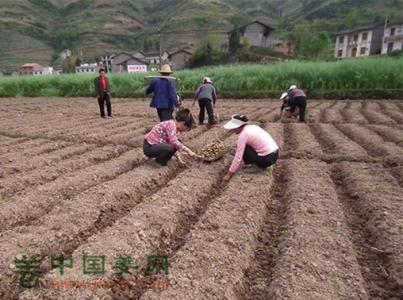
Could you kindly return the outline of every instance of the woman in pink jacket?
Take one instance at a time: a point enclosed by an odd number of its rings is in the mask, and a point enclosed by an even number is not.
[[[270,134],[260,127],[256,125],[249,125],[247,116],[241,115],[234,115],[230,121],[224,125],[224,128],[234,133],[239,135],[237,145],[236,153],[228,172],[224,177],[224,182],[228,182],[235,173],[241,168],[242,164],[248,165],[253,164],[258,166],[263,170],[276,163],[279,156],[279,147]]]

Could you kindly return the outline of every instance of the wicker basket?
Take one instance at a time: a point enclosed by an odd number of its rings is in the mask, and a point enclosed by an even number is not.
[[[226,149],[224,143],[219,139],[217,139],[212,142],[204,146],[198,154],[203,158],[203,161],[209,162],[218,160],[224,156],[226,152]]]

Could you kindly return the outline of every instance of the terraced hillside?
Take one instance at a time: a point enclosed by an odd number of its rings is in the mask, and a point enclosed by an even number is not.
[[[155,168],[142,153],[143,136],[156,122],[156,113],[148,108],[148,102],[114,101],[115,119],[100,119],[97,115],[97,104],[92,99],[3,99],[0,114],[0,298],[9,299],[400,299],[403,294],[403,202],[403,103],[395,101],[310,101],[307,125],[279,118],[279,101],[255,101],[223,100],[217,106],[221,121],[219,126],[210,129],[200,126],[183,136],[184,143],[195,149],[218,137],[229,147],[223,159],[213,163],[189,162],[189,168],[180,168],[174,159],[166,168]],[[232,114],[241,112],[270,132],[281,147],[280,159],[273,169],[254,174],[242,169],[226,187],[221,182],[232,158],[237,137],[228,135],[221,126]],[[30,289],[21,287],[17,261],[26,258],[40,257],[39,287]],[[104,272],[85,274],[83,268],[83,256],[104,257]],[[116,259],[120,257],[132,257],[130,274],[116,272]],[[148,268],[151,256],[163,257],[168,264],[162,269]],[[59,264],[52,266],[51,259],[65,256],[63,275]]]

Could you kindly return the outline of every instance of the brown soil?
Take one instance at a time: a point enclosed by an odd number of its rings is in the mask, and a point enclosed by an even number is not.
[[[308,101],[307,124],[296,123],[292,120],[280,118],[281,101],[255,100],[219,100],[216,110],[221,122],[215,127],[200,126],[183,135],[183,142],[195,151],[217,138],[223,140],[228,150],[223,159],[210,163],[188,160],[189,168],[180,168],[175,159],[165,168],[157,168],[142,153],[143,137],[157,121],[157,113],[148,107],[148,101],[123,100],[113,99],[114,118],[105,120],[98,117],[98,105],[94,99],[2,99],[3,107],[0,117],[0,299],[297,299],[400,299],[403,294],[403,233],[401,196],[403,192],[403,105],[397,101]],[[223,186],[222,179],[230,164],[235,150],[236,136],[228,134],[221,126],[235,113],[246,114],[253,121],[267,130],[280,145],[280,160],[271,170],[255,173],[244,168],[233,177],[228,186]],[[14,259],[24,255],[42,257],[40,288],[28,289],[19,286]],[[106,256],[106,272],[102,275],[84,275],[82,263],[84,254]],[[148,255],[167,255],[169,262],[169,274],[144,276]],[[130,275],[117,276],[112,268],[118,255],[132,257],[139,268]],[[50,257],[62,254],[73,257],[74,264],[61,275],[59,269],[51,269]],[[193,110],[197,120],[198,107]]]

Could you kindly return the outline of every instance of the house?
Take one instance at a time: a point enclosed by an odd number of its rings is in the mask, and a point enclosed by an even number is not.
[[[337,58],[365,57],[376,54],[380,54],[382,49],[382,41],[384,29],[384,24],[374,24],[368,26],[340,32],[336,35],[335,51],[334,55]]]
[[[113,56],[116,54],[106,53],[102,56],[101,57],[101,62],[106,72],[107,73],[111,71],[112,70],[112,66]]]
[[[32,76],[34,73],[35,72],[43,70],[43,66],[37,63],[26,63],[19,68],[18,73],[20,76],[29,75],[27,76]]]
[[[168,60],[170,64],[174,70],[183,69],[186,65],[187,60],[191,57],[193,53],[191,51],[184,49],[179,49],[168,54]]]
[[[384,29],[383,41],[382,48],[382,54],[389,54],[395,51],[399,50],[403,50],[403,24],[388,24]]]
[[[33,71],[33,76],[40,76],[53,75],[53,67],[44,67],[41,69],[37,69]]]
[[[145,61],[149,64],[160,64],[160,53],[158,52],[149,52],[145,54]]]
[[[140,51],[137,51],[135,52],[131,55],[135,58],[145,61],[146,59],[144,52]]]
[[[240,26],[241,37],[247,40],[248,44],[251,46],[258,47],[271,48],[275,46],[278,42],[273,35],[274,28],[267,24],[258,20],[254,21],[241,27]]]
[[[99,69],[97,62],[92,64],[81,64],[81,65],[76,67],[75,70],[76,73],[79,74],[90,74],[97,73]]]
[[[128,73],[147,72],[148,70],[148,63],[145,61],[141,59],[135,57],[125,52],[122,52],[112,57],[112,72],[119,73]]]

